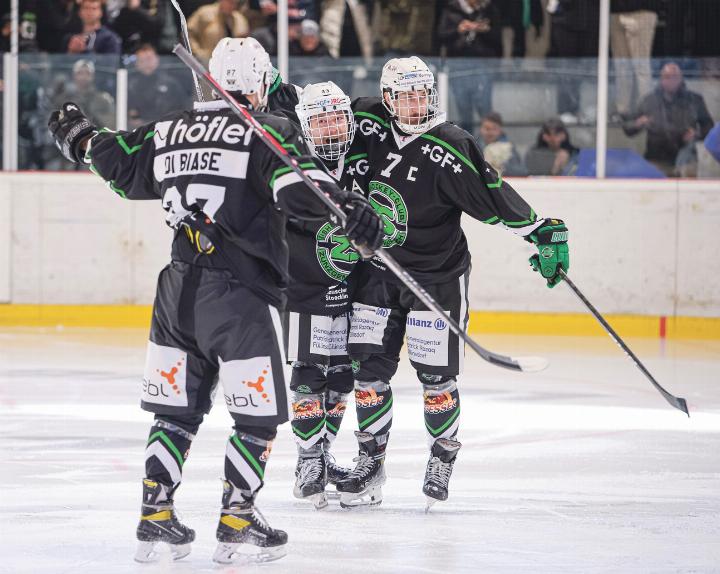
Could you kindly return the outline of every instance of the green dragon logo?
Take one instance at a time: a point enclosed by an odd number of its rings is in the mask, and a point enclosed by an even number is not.
[[[369,202],[382,219],[384,224],[384,231],[385,237],[383,243],[384,248],[403,245],[407,237],[408,229],[407,225],[408,221],[408,212],[407,207],[401,195],[393,188],[387,184],[376,181],[371,181],[368,186],[369,196]]]
[[[339,282],[343,281],[350,275],[355,263],[361,258],[352,246],[349,240],[342,232],[341,227],[328,222],[323,225],[316,233],[316,254],[321,267],[328,276]]]

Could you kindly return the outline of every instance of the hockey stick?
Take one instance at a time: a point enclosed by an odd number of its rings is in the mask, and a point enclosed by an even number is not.
[[[186,19],[184,13],[176,0],[170,0],[173,6],[179,15],[182,34],[181,35],[185,49],[192,55],[192,50],[190,42]],[[197,101],[201,102],[204,101],[204,96],[199,81],[197,73],[191,69],[196,93]]]
[[[338,205],[311,179],[300,169],[297,162],[281,144],[259,124],[255,118],[216,82],[209,73],[185,48],[178,44],[173,51],[178,57],[200,77],[204,79],[213,89],[231,108],[257,135],[316,195],[329,209],[332,214],[341,222],[345,221],[346,215]],[[531,372],[542,370],[548,365],[547,360],[541,357],[520,357],[514,358],[494,353],[482,347],[469,336],[464,331],[412,277],[385,251],[380,249],[375,254],[418,298],[424,305],[433,311],[448,325],[451,330],[474,350],[483,359],[493,364],[516,371]]]
[[[596,309],[567,275],[564,270],[560,269],[559,273],[566,283],[592,314],[603,327],[610,336],[632,361],[649,380],[653,386],[657,389],[669,404],[685,413],[689,417],[688,407],[685,399],[674,396],[663,388],[655,379],[647,369]]]

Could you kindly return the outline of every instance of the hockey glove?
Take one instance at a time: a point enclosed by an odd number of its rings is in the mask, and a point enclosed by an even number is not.
[[[84,152],[81,148],[81,144],[88,138],[98,132],[97,127],[90,122],[77,105],[71,102],[63,103],[60,109],[52,112],[48,122],[48,127],[55,141],[56,145],[64,157],[74,163],[82,163],[84,159]]]
[[[346,214],[346,219],[344,229],[347,236],[364,259],[370,258],[382,245],[384,237],[383,228],[383,222],[365,198],[359,194],[350,192],[343,208]]]
[[[533,255],[529,260],[533,270],[539,272],[547,281],[547,287],[552,288],[563,279],[559,274],[559,268],[562,268],[566,273],[569,269],[568,230],[563,221],[558,219],[546,219],[541,226],[532,232],[529,238],[538,248],[539,254]]]

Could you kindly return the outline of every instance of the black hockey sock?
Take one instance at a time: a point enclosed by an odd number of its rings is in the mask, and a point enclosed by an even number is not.
[[[225,465],[225,477],[235,488],[239,500],[240,495],[246,500],[251,500],[263,485],[265,468],[272,446],[272,441],[239,431],[229,437],[226,450]]]
[[[455,379],[452,379],[434,384],[424,383],[424,419],[430,445],[440,438],[453,438],[457,435],[459,424],[460,405],[459,394]]]
[[[361,381],[355,380],[355,398],[358,423],[360,431],[377,435],[384,435],[388,433],[392,425],[393,407],[392,409],[393,397],[390,385],[382,381]]]
[[[181,482],[182,476],[182,469],[199,424],[194,421],[180,421],[158,416],[151,430],[145,452],[145,468],[146,478],[164,485],[170,496]]]

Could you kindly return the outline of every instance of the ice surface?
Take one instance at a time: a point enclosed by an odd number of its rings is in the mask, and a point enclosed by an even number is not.
[[[455,469],[449,502],[436,504],[427,516],[421,486],[427,454],[420,387],[405,359],[395,380],[395,418],[388,454],[385,502],[373,511],[342,511],[335,502],[322,513],[291,497],[295,452],[288,425],[280,428],[258,505],[273,525],[289,531],[289,555],[277,563],[247,567],[217,567],[210,562],[219,505],[224,445],[232,423],[222,404],[218,404],[206,421],[193,445],[176,502],[182,517],[199,535],[191,555],[180,562],[141,566],[132,562],[145,441],[152,417],[138,407],[139,378],[145,361],[143,331],[35,330],[0,330],[0,573],[18,573],[294,572],[391,573],[480,572],[590,572],[720,572],[720,342],[627,341],[667,390],[688,399],[691,419],[670,407],[608,338],[478,336],[480,344],[503,354],[548,356],[551,367],[539,374],[516,373],[494,367],[469,354],[461,384],[462,416],[460,438],[463,443]],[[355,414],[349,409],[334,453],[347,464],[354,453]]]

